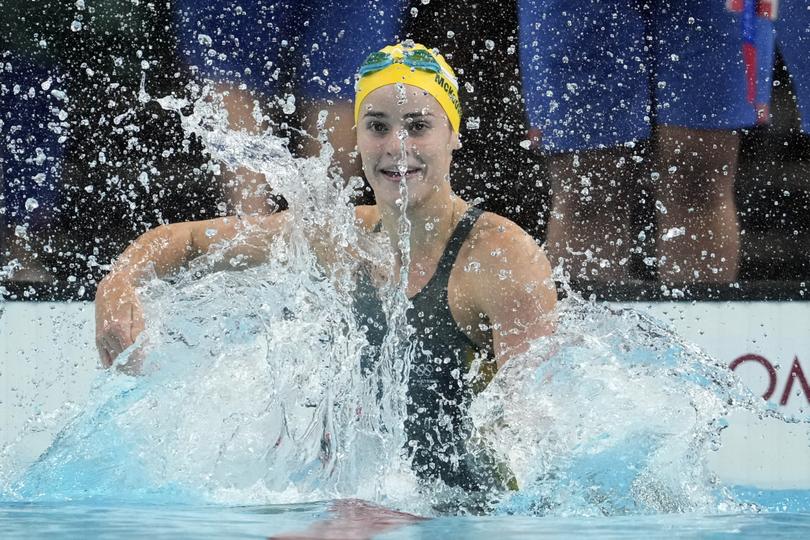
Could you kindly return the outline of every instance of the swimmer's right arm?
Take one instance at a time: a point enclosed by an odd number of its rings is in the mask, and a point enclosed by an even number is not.
[[[230,217],[160,226],[143,234],[128,247],[115,263],[111,272],[100,282],[95,298],[96,330],[96,342],[103,367],[109,367],[117,356],[133,343],[144,327],[143,312],[135,291],[140,282],[150,274],[165,277],[175,273],[196,257],[207,252],[213,244],[226,243],[240,235],[240,241],[234,243],[225,250],[223,261],[229,261],[237,257],[241,265],[248,266],[260,264],[267,260],[271,239],[282,231],[287,217],[283,212],[267,216]]]

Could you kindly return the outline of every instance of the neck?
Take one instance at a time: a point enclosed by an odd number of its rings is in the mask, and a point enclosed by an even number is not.
[[[409,244],[412,264],[436,257],[440,255],[451,235],[456,224],[466,210],[468,205],[450,189],[449,184],[444,184],[443,188],[435,192],[428,199],[420,201],[418,205],[409,205],[406,209],[406,215],[411,225]],[[392,246],[399,246],[399,222],[402,211],[398,206],[378,205],[382,226],[389,238]]]

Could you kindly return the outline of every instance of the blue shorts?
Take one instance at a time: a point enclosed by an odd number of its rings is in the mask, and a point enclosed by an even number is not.
[[[0,89],[0,114],[3,124],[0,134],[0,161],[3,167],[3,184],[0,190],[4,200],[0,204],[6,211],[0,215],[0,220],[8,226],[29,225],[29,232],[48,225],[53,219],[61,198],[60,192],[63,143],[59,139],[68,135],[66,125],[70,120],[65,111],[69,104],[60,98],[64,85],[59,83],[59,72],[53,67],[48,68],[21,54],[13,54],[4,60],[12,66],[11,71],[3,71]]]
[[[763,103],[769,103],[772,89],[772,73],[774,57],[774,44],[779,48],[791,78],[792,85],[798,102],[802,131],[810,134],[810,7],[805,0],[782,0],[779,4],[778,14],[772,32],[768,33],[768,43],[764,45],[760,54],[761,91]]]
[[[611,147],[650,137],[652,100],[654,94],[658,124],[703,129],[732,129],[755,125],[757,108],[747,99],[747,81],[742,52],[743,35],[740,15],[728,11],[723,0],[648,0],[649,9],[643,9],[643,0],[519,0],[521,63],[525,101],[530,125],[541,130],[542,146],[551,153]],[[762,42],[772,22],[757,17],[756,24]]]
[[[398,40],[402,18],[407,0],[348,0],[329,2],[318,0],[271,0],[263,3],[243,2],[239,8],[234,2],[223,0],[177,0],[176,5],[180,55],[205,78],[219,82],[244,83],[247,88],[273,96],[288,82],[305,96],[318,99],[354,99],[354,76],[359,65],[369,53]]]

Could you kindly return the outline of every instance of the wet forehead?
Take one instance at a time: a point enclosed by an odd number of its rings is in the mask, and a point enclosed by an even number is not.
[[[405,84],[387,85],[379,88],[370,93],[363,101],[360,111],[360,118],[370,114],[374,116],[403,117],[410,117],[421,114],[434,116],[446,119],[446,115],[436,99],[423,89]]]

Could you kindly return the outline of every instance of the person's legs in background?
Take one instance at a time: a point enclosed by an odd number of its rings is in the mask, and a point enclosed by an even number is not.
[[[735,281],[738,267],[740,239],[735,200],[734,183],[739,145],[739,134],[731,131],[715,130],[701,130],[671,126],[660,126],[657,131],[656,169],[660,171],[656,194],[661,204],[656,207],[657,230],[656,245],[659,279],[664,282],[681,283],[686,282],[724,283]]]
[[[632,207],[638,194],[641,164],[645,159],[641,146],[635,143],[650,136],[650,117],[647,111],[649,88],[644,49],[644,20],[636,8],[623,1],[598,2],[589,0],[575,3],[558,0],[520,0],[519,7],[522,76],[526,106],[530,125],[539,131],[537,143],[545,152],[553,192],[545,248],[554,266],[560,263],[572,279],[593,279],[605,281],[620,281],[629,278],[629,258],[635,247],[631,226]]]
[[[303,134],[295,136],[298,145],[294,150],[305,156],[318,154],[322,148],[318,132],[323,132],[334,149],[333,163],[341,169],[344,178],[361,174],[361,168],[354,156],[355,143],[353,110],[354,78],[357,65],[368,54],[394,41],[400,29],[405,0],[356,0],[340,3],[326,3],[314,0],[278,0],[260,5],[247,5],[237,8],[222,0],[207,0],[201,5],[183,0],[178,5],[181,52],[204,78],[217,82],[216,90],[223,94],[231,128],[256,132],[267,128],[253,116],[257,100],[276,109],[269,115],[279,122],[301,127]],[[223,191],[231,212],[261,213],[275,210],[264,177],[246,168],[223,172]],[[322,112],[326,113],[325,122],[320,122]]]
[[[228,117],[229,128],[256,133],[268,127],[255,114],[257,104],[261,107],[281,108],[291,88],[285,76],[289,59],[296,56],[296,49],[304,46],[295,37],[307,16],[298,7],[299,0],[276,0],[262,4],[247,3],[237,6],[227,0],[178,0],[175,10],[178,32],[178,47],[180,55],[200,78],[213,83],[215,93],[221,95]],[[235,170],[223,170],[220,176],[223,196],[227,204],[226,212],[252,214],[273,212],[277,207],[270,198],[265,177],[241,166]]]
[[[55,251],[54,237],[58,232],[60,205],[64,198],[62,190],[62,173],[67,123],[69,105],[65,84],[56,65],[48,64],[45,59],[31,56],[23,52],[11,50],[2,58],[7,68],[0,86],[0,204],[0,285],[7,280],[33,282],[51,282],[55,275],[42,260]]]
[[[748,101],[740,18],[722,6],[699,1],[685,6],[661,0],[650,4],[584,1],[575,6],[553,0],[522,0],[521,7],[522,62],[527,109],[532,127],[539,128],[554,188],[546,249],[554,262],[561,258],[571,277],[614,281],[627,278],[629,265],[624,263],[653,224],[635,228],[630,218],[635,201],[651,190],[655,194],[656,258],[644,257],[645,263],[657,266],[659,278],[666,282],[727,282],[736,279],[739,254],[739,235],[733,189],[739,143],[738,129],[756,124],[755,104]],[[650,146],[653,155],[638,152],[632,143],[651,136],[650,124],[657,126]],[[633,167],[616,167],[630,162]]]
[[[551,181],[553,202],[547,230],[546,249],[554,264],[561,259],[565,261],[564,267],[572,278],[608,281],[620,281],[628,277],[630,255],[634,245],[630,218],[638,188],[638,168],[633,159],[634,150],[619,147],[607,150],[595,150],[554,154],[547,158],[547,168]]]
[[[225,170],[221,172],[223,194],[232,212],[247,214],[262,214],[271,212],[275,210],[274,204],[271,200],[266,180],[263,175],[245,167],[239,167],[233,170]],[[223,96],[223,106],[227,109],[229,128],[235,130],[244,130],[251,133],[258,133],[265,127],[261,121],[254,117],[253,112],[257,102],[255,95],[250,92],[228,84],[216,84],[215,91]]]
[[[657,109],[654,171],[658,176],[656,195],[661,204],[656,212],[658,228],[656,247],[659,279],[669,283],[699,282],[724,283],[735,281],[739,267],[740,237],[734,189],[740,138],[739,129],[755,125],[758,102],[755,95],[749,95],[749,76],[756,80],[756,73],[747,73],[743,53],[743,28],[741,14],[731,12],[721,3],[700,1],[691,5],[660,2],[651,18],[655,60],[655,97]],[[753,33],[767,31],[768,27],[759,18],[751,22]]]

